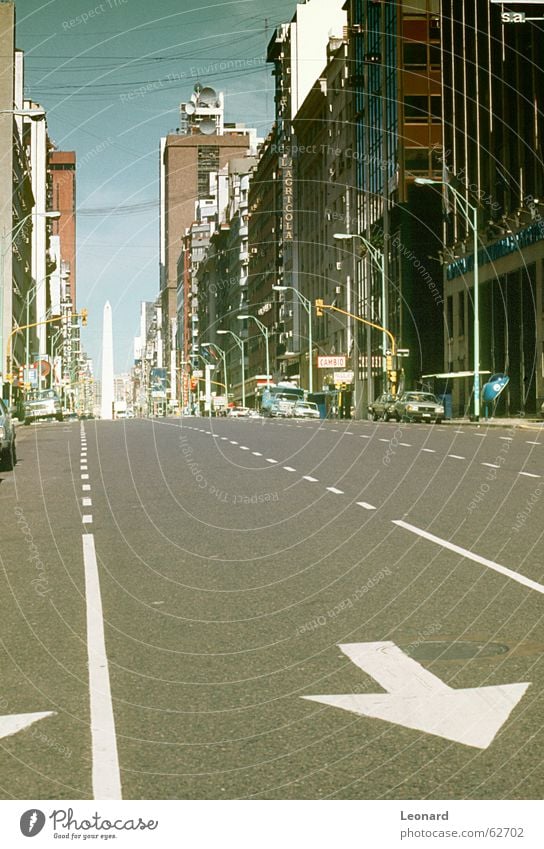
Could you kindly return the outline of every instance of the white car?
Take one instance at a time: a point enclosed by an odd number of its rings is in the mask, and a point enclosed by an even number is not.
[[[319,419],[320,417],[319,407],[313,402],[298,402],[295,406],[293,416],[299,418],[304,418]]]
[[[227,414],[227,417],[249,417],[249,408],[240,406],[241,407],[234,407],[230,408]]]

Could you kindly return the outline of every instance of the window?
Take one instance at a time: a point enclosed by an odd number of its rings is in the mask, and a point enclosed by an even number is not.
[[[417,95],[407,95],[404,100],[404,109],[405,119],[407,122],[414,123],[427,122],[429,117],[428,106],[428,100],[427,96]]]
[[[440,46],[435,44],[429,44],[429,63],[432,68],[441,68],[441,53]]]
[[[405,148],[405,166],[406,170],[412,173],[416,173],[420,172],[427,173],[429,169],[429,152],[427,148]]]
[[[403,48],[404,64],[405,68],[425,68],[427,65],[427,44],[405,41]]]
[[[434,123],[440,123],[442,119],[442,99],[440,95],[431,95],[430,100],[430,107],[431,121]]]
[[[464,336],[465,332],[465,292],[461,290],[458,294],[458,336]]]

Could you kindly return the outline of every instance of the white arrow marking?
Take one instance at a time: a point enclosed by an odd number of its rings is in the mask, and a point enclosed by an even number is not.
[[[40,712],[34,713],[20,714],[0,716],[0,738],[8,737],[21,731],[40,720],[57,714],[54,712]]]
[[[482,749],[487,749],[531,683],[522,683],[466,689],[453,689],[406,654],[392,642],[345,644],[338,646],[355,664],[379,683],[388,693],[369,695],[358,694],[306,696],[302,698],[323,703],[365,716],[376,718]]]

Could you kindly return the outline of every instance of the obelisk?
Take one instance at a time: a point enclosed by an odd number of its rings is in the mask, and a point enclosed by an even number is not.
[[[101,418],[111,420],[113,416],[114,388],[113,345],[112,320],[112,312],[110,304],[108,300],[104,306],[103,319],[102,362],[101,401]]]

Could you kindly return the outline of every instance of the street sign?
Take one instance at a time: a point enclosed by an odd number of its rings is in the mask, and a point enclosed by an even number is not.
[[[318,356],[317,361],[317,368],[328,368],[332,369],[337,368],[342,369],[346,367],[346,356]]]
[[[462,689],[453,689],[406,654],[392,642],[379,642],[344,644],[339,646],[343,653],[368,675],[375,679],[386,692],[372,695],[357,694],[304,696],[303,698],[337,707],[361,715],[379,719],[481,749],[487,749],[531,683],[520,683]]]
[[[199,369],[195,369],[192,373],[192,376],[196,378],[203,378],[204,374],[203,370]]]
[[[334,372],[334,384],[353,383],[354,372],[352,371],[344,371],[340,372]]]

